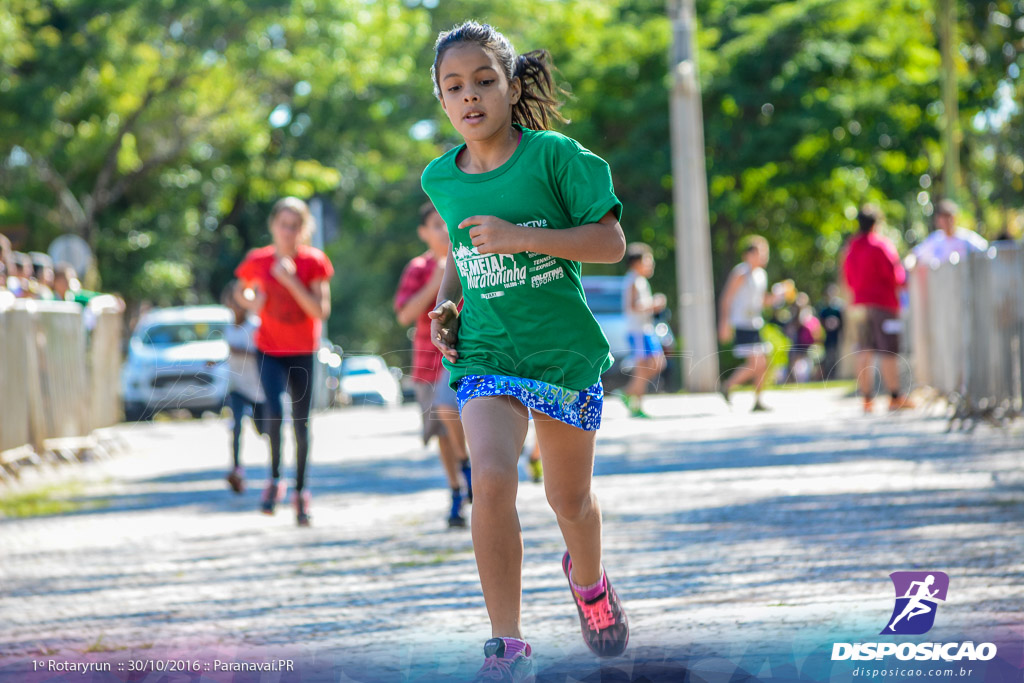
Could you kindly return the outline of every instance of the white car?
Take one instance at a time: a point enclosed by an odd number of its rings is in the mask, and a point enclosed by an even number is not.
[[[389,368],[382,357],[375,355],[352,355],[342,358],[340,384],[338,392],[341,403],[353,405],[382,405],[388,407],[398,406],[402,401],[402,390],[400,384],[400,371],[396,368]]]
[[[206,410],[219,411],[224,404],[228,389],[229,371],[227,363],[229,350],[224,331],[234,323],[234,314],[224,306],[185,306],[152,310],[141,318],[131,336],[121,376],[125,415],[128,420],[146,419],[162,409],[185,409],[198,418]]]

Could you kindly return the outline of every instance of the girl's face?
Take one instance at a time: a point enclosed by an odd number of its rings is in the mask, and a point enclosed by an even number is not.
[[[270,230],[275,248],[280,252],[290,256],[296,252],[302,235],[302,217],[296,212],[289,209],[281,209],[273,219],[270,225]]]
[[[519,101],[521,85],[518,79],[509,82],[494,55],[478,45],[466,43],[453,46],[445,52],[437,70],[441,95],[441,104],[452,124],[467,142],[487,140],[506,133],[511,124],[512,106]]]

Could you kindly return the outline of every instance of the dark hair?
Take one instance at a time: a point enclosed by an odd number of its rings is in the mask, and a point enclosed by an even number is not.
[[[653,252],[650,246],[645,243],[638,242],[628,244],[625,255],[627,267],[630,267],[637,262],[642,260],[646,256],[653,256]]]
[[[864,234],[871,231],[881,218],[880,212],[878,208],[869,204],[865,204],[859,211],[856,219],[858,223],[860,233]]]
[[[762,236],[754,234],[746,236],[740,243],[741,253],[743,255],[762,249],[768,249],[768,241]]]
[[[512,122],[534,130],[548,130],[553,121],[568,122],[559,110],[567,93],[553,82],[550,54],[545,50],[535,50],[518,56],[506,37],[490,25],[469,21],[440,33],[435,44],[435,57],[431,70],[435,97],[441,99],[438,69],[445,51],[458,44],[475,44],[495,55],[509,83],[518,78],[521,84],[521,96],[512,108]]]
[[[418,208],[419,225],[425,225],[427,221],[432,214],[438,213],[432,202],[426,201]]]

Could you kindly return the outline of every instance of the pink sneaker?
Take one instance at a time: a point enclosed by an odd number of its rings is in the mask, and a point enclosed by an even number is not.
[[[233,491],[237,494],[242,494],[245,490],[245,484],[243,472],[240,467],[236,467],[226,476],[226,480]]]
[[[263,492],[261,502],[261,510],[264,514],[271,515],[275,514],[276,505],[283,500],[284,500],[287,488],[287,484],[283,481],[277,482],[269,482]]]
[[[599,657],[613,657],[622,654],[627,647],[629,635],[628,620],[619,600],[606,574],[604,575],[605,583],[605,591],[590,601],[584,601],[572,586],[571,575],[572,562],[568,552],[563,555],[562,566],[579,613],[583,638],[588,647]]]
[[[310,491],[295,492],[293,498],[293,502],[296,512],[296,519],[298,526],[305,527],[310,526],[311,518],[309,512],[311,501],[311,496]]]
[[[485,662],[474,678],[474,683],[482,683],[488,681],[499,681],[509,683],[533,683],[535,679],[533,659],[531,659],[532,649],[528,644],[524,643],[525,647],[514,652],[510,656],[506,656],[507,641],[502,638],[492,638],[484,644]]]

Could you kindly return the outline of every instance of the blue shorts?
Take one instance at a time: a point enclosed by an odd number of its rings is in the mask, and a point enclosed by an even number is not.
[[[473,398],[504,395],[516,398],[531,412],[536,411],[567,424],[586,431],[594,431],[600,428],[603,404],[603,386],[600,380],[586,389],[578,391],[536,380],[500,375],[470,375],[458,380],[457,393],[458,406],[461,415],[466,403]]]
[[[631,358],[635,360],[661,355],[663,355],[663,351],[658,339],[653,333],[631,332],[629,335],[629,340],[631,352]]]

